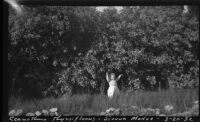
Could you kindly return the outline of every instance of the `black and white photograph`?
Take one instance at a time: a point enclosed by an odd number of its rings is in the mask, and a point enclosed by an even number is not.
[[[191,117],[195,116],[199,116],[199,7],[191,5],[159,5],[145,6],[141,5],[137,6],[96,6],[38,5],[21,5],[16,3],[11,0],[7,0],[9,4],[8,11],[8,47],[7,58],[8,108],[8,113],[9,117],[16,116],[85,116],[156,116],[160,117],[173,116]]]

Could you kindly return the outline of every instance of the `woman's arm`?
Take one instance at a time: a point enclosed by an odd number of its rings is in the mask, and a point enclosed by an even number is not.
[[[116,81],[118,81],[121,77],[122,76],[124,75],[122,74],[121,74],[117,77]]]
[[[110,80],[108,74],[108,72],[106,72],[106,79],[108,83]]]

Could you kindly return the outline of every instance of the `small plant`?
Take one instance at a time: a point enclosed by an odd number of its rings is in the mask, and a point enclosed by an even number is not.
[[[198,115],[199,108],[196,100],[198,100],[198,91],[189,89],[185,90],[178,90],[173,89],[167,90],[161,92],[143,91],[133,91],[128,93],[124,92],[121,92],[119,97],[110,101],[107,96],[103,94],[92,94],[94,95],[86,94],[80,94],[69,96],[71,95],[64,95],[58,98],[49,97],[41,99],[33,100],[34,99],[25,100],[19,97],[11,97],[9,100],[9,111],[14,110],[23,109],[24,113],[40,111],[44,109],[48,110],[56,107],[59,111],[58,113],[62,115],[100,115],[101,112],[104,112],[110,108],[119,108],[123,114],[120,115],[127,115],[125,116],[133,115],[138,116],[136,115],[149,116],[157,116],[161,114],[170,115],[176,113],[188,111],[184,106],[183,100],[187,101],[189,105],[189,110],[191,110],[192,115]]]

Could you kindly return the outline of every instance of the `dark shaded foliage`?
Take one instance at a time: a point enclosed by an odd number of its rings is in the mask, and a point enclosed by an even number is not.
[[[119,14],[115,8],[110,7],[102,12],[98,12],[94,7],[78,7],[66,6],[68,7],[48,6],[37,7],[31,6],[24,6],[24,13],[19,15],[9,8],[9,46],[8,59],[9,65],[8,70],[10,87],[9,94],[20,95],[27,97],[58,96],[67,93],[71,94],[82,93],[106,93],[108,85],[105,78],[105,72],[113,72],[117,75],[122,74],[124,75],[118,83],[120,90],[136,89],[156,90],[160,88],[166,89],[169,87],[189,88],[198,87],[199,83],[199,56],[198,52],[199,48],[199,25],[198,7],[189,7],[188,13],[183,13],[183,7],[179,6],[160,6],[154,7],[148,6],[134,7],[125,7]]]

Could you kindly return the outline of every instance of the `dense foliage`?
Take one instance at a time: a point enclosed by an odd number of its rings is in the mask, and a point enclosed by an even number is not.
[[[199,18],[198,7],[192,6],[187,13],[183,13],[183,7],[179,6],[161,6],[153,7],[149,6],[131,7],[124,7],[119,13],[115,8],[110,7],[101,12],[97,11],[94,7],[74,7],[68,6],[64,7],[52,6],[39,7],[31,6],[23,6],[24,11],[23,14],[17,14],[11,7],[9,10],[9,47],[8,58],[9,66],[8,68],[9,72],[10,94],[34,97],[38,97],[50,95],[54,95],[58,96],[66,93],[73,94],[82,92],[94,93],[105,92],[108,87],[105,78],[105,72],[115,72],[117,75],[121,73],[125,76],[118,82],[121,90],[127,89],[138,89],[155,90],[159,88],[166,88],[170,87],[181,88],[193,88],[199,86],[199,56],[198,52],[199,48]]]

